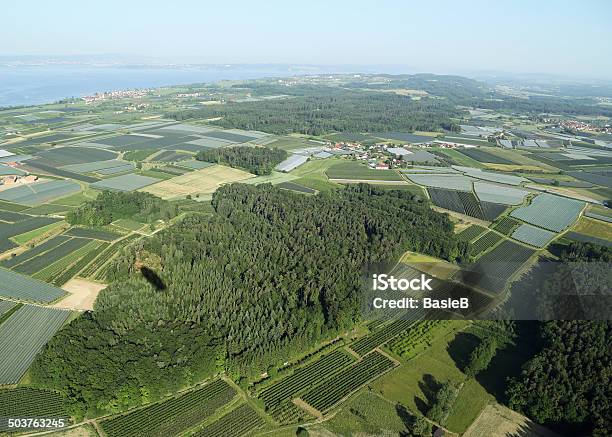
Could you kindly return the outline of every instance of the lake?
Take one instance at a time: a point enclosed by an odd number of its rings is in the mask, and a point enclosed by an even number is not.
[[[0,107],[41,104],[54,102],[64,98],[83,96],[105,91],[139,88],[144,88],[195,83],[208,83],[223,80],[257,79],[258,78],[322,72],[312,68],[296,69],[289,66],[279,66],[269,65],[265,66],[193,67],[160,68],[156,67],[105,67],[83,66],[20,66],[16,67],[0,66]]]

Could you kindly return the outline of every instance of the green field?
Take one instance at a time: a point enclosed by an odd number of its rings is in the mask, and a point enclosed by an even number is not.
[[[327,191],[331,189],[335,189],[342,188],[342,185],[329,181],[325,173],[326,170],[333,165],[340,161],[336,159],[327,159],[323,160],[310,160],[305,163],[294,170],[290,174],[299,178],[293,180],[293,182],[320,191]]]
[[[434,148],[433,150],[452,159],[453,163],[457,165],[466,166],[477,168],[485,168],[485,165],[461,153],[456,150],[450,149],[444,149],[442,148],[438,149]]]
[[[326,172],[327,176],[331,179],[356,180],[385,181],[393,181],[404,182],[404,180],[396,171],[390,170],[378,170],[372,169],[361,163],[352,161],[343,161],[335,164],[327,169]]]
[[[432,340],[432,345],[426,352],[404,363],[379,380],[373,383],[374,391],[392,402],[398,402],[407,407],[412,411],[423,414],[427,413],[427,400],[432,387],[437,383],[445,381],[460,383],[465,381],[447,423],[448,429],[454,432],[464,432],[480,413],[486,404],[490,403],[493,398],[476,380],[466,380],[466,376],[459,368],[456,360],[465,359],[474,345],[463,340],[460,331],[468,326],[470,322],[462,321],[456,321],[450,331],[441,331],[442,335]]]
[[[65,224],[63,221],[59,221],[25,233],[11,237],[15,242],[21,245],[25,244],[31,240],[36,238],[52,230]]]
[[[132,231],[136,231],[140,229],[144,226],[144,224],[130,219],[120,219],[113,222],[112,221],[112,226],[115,226],[125,230]]]

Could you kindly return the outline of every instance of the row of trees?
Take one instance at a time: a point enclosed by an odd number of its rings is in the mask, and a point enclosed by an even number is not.
[[[288,155],[286,151],[281,149],[274,148],[239,146],[237,147],[232,147],[212,149],[201,151],[197,154],[196,159],[208,162],[227,165],[231,167],[243,169],[251,173],[258,175],[269,175],[277,164],[286,159]]]

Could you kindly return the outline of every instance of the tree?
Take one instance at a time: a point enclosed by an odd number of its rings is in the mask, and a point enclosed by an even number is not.
[[[468,376],[473,377],[488,367],[490,362],[495,355],[498,347],[497,339],[492,336],[486,336],[480,343],[471,353],[468,364],[466,367],[465,372]]]
[[[442,384],[436,393],[432,404],[427,414],[428,417],[433,421],[441,425],[444,425],[449,416],[452,411],[453,405],[459,393],[459,387],[448,381]]]

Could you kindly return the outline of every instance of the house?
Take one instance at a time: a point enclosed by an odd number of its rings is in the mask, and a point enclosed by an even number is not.
[[[377,164],[376,164],[374,168],[377,170],[388,170],[390,165],[379,163]]]

